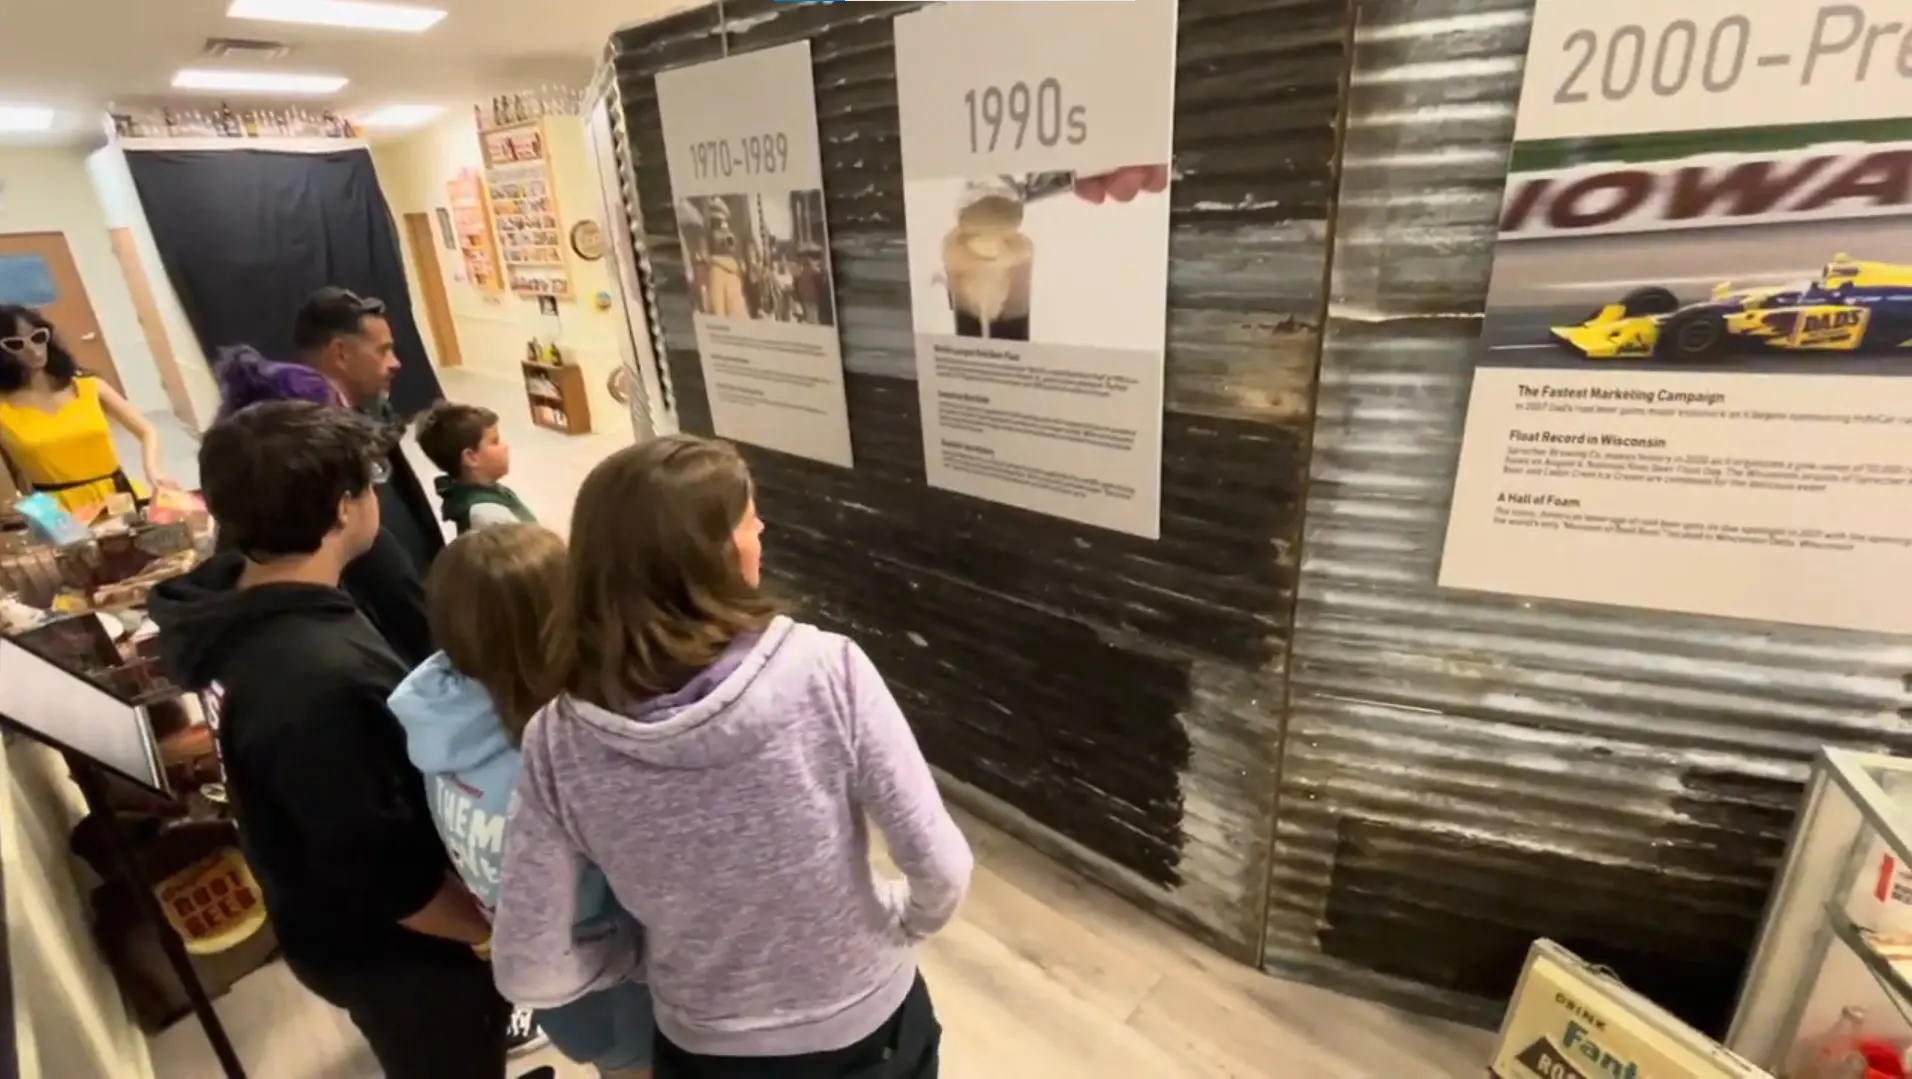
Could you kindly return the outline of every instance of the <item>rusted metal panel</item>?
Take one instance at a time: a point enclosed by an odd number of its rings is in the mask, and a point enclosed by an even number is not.
[[[1154,543],[930,489],[925,483],[909,312],[891,20],[915,4],[794,4],[754,0],[695,10],[618,34],[616,59],[662,343],[684,430],[712,429],[694,346],[653,80],[668,68],[801,39],[811,40],[825,168],[825,192],[857,468],[848,471],[748,449],[760,485],[771,579],[802,601],[808,617],[854,635],[879,662],[932,760],[973,805],[1173,920],[1251,960],[1259,937],[1286,632],[1292,615],[1293,558],[1324,274],[1337,82],[1344,67],[1342,0],[1182,0],[1177,78],[1162,539]]]
[[[1270,968],[1463,1014],[1485,1015],[1505,1000],[1529,939],[1551,935],[1705,1029],[1721,1031],[1815,745],[1823,743],[1912,751],[1904,710],[1912,647],[1901,639],[1436,590],[1435,578],[1485,294],[1533,0],[1365,0],[1356,38],[1344,175],[1308,499],[1266,954]]]

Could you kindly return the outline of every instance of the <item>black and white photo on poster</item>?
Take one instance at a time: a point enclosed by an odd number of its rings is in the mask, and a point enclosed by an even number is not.
[[[835,324],[833,283],[831,279],[822,192],[812,188],[784,193],[725,194],[689,197],[678,201],[676,214],[695,311],[713,317],[740,318],[829,327]]]

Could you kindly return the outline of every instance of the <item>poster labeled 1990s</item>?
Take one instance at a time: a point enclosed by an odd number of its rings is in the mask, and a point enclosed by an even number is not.
[[[1764,0],[1539,0],[1440,578],[1442,586],[1704,614],[1897,633],[1912,632],[1912,609],[1900,586],[1912,578],[1912,86],[1912,14],[1901,0],[1777,3]]]
[[[716,435],[849,468],[852,458],[822,190],[822,172],[810,53],[808,41],[665,72],[656,78],[660,117],[701,362]]]
[[[1148,538],[1159,537],[1161,449],[1176,12],[1175,0],[1130,0],[1116,4],[944,4],[894,20],[912,316],[928,483],[940,488]]]

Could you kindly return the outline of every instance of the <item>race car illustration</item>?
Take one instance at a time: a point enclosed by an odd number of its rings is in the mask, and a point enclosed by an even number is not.
[[[1603,307],[1579,325],[1550,327],[1552,336],[1589,359],[1701,360],[1724,355],[1768,351],[1880,352],[1912,351],[1912,266],[1859,261],[1840,254],[1814,280],[1802,286],[1735,289],[1730,282],[1718,285],[1708,300],[1685,304],[1667,287],[1641,287]]]

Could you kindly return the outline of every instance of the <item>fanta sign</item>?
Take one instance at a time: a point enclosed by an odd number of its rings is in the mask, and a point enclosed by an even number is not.
[[[1870,145],[1862,149],[1820,148],[1761,155],[1708,155],[1660,162],[1592,165],[1552,172],[1520,173],[1511,178],[1501,220],[1501,239],[1511,240],[1902,215],[1912,209],[1912,144]]]

